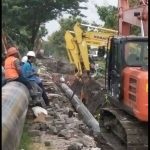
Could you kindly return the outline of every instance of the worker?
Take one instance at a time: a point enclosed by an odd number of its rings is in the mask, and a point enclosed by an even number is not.
[[[23,78],[23,65],[27,62],[28,58],[27,56],[24,56],[21,61],[21,74]]]
[[[95,69],[94,68],[95,62],[94,62],[90,64],[90,67],[91,73],[95,73]]]
[[[5,60],[3,56],[2,58],[2,87],[7,83],[5,77],[5,71],[3,65],[4,67],[4,62]]]
[[[39,79],[39,75],[33,75],[35,79],[35,81],[42,90],[43,90],[42,97],[46,105],[46,108],[49,108],[49,100],[44,87],[42,82],[40,78]],[[22,66],[27,62],[28,58],[29,57],[25,56],[22,58]],[[32,66],[32,70],[33,72],[37,72],[37,70],[35,66],[33,64]],[[22,70],[23,72],[23,69]]]
[[[22,70],[22,74],[24,78],[28,81],[29,81],[29,82],[33,88],[35,93],[38,95],[35,100],[34,98],[33,101],[36,106],[38,106],[42,107],[41,102],[40,104],[41,100],[41,99],[43,91],[37,84],[35,81],[35,80],[34,76],[39,74],[36,73],[38,72],[33,72],[32,69],[32,64],[35,60],[35,55],[34,51],[29,51],[27,54],[28,59],[27,62],[24,63]]]
[[[95,73],[97,73],[97,71],[99,68],[99,64],[97,62],[94,66]]]
[[[5,74],[5,78],[7,82],[16,81],[17,81],[25,85],[28,89],[30,93],[32,99],[36,97],[36,94],[33,89],[29,82],[25,80],[25,79],[21,77],[21,68],[20,63],[18,57],[19,57],[18,52],[18,50],[14,47],[10,47],[7,52],[8,57],[6,59],[4,64]]]
[[[46,105],[46,108],[49,108],[49,100],[44,87],[42,82],[41,79],[40,79],[38,74],[36,74],[34,75],[35,81],[42,90],[43,90],[42,97]],[[33,72],[37,72],[37,70],[35,66],[32,66],[32,70]]]

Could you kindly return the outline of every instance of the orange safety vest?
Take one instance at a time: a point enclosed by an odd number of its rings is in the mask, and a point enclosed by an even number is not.
[[[18,74],[16,66],[14,65],[14,61],[18,59],[12,56],[11,56],[9,57],[5,60],[4,69],[5,67],[5,78],[7,79],[11,79],[19,77],[19,74]]]

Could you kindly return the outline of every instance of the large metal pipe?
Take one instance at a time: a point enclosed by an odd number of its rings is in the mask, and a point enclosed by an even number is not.
[[[97,121],[92,115],[89,111],[84,105],[79,98],[75,95],[73,97],[73,92],[66,84],[62,83],[60,83],[62,89],[66,94],[69,99],[71,99],[71,103],[72,103],[76,110],[81,116],[85,124],[93,130],[93,131],[99,133],[97,132],[101,132],[100,131],[99,123]]]
[[[29,99],[29,94],[28,90],[22,83],[16,82],[11,82],[2,87],[2,150],[17,150],[19,145],[23,129],[27,111],[28,107]]]

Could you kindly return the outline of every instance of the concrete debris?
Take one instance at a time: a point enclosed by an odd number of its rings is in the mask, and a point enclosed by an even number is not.
[[[49,140],[47,140],[44,142],[45,146],[52,146],[53,145],[53,141]]]
[[[40,143],[41,141],[40,137],[38,136],[34,137],[34,139],[33,137],[32,142],[36,143]]]
[[[60,114],[62,115],[58,115],[58,119],[62,120],[66,120],[64,119],[68,117],[67,115]]]
[[[50,124],[48,131],[47,129],[47,134],[57,134],[57,130],[58,131],[56,127],[55,126],[51,126]]]
[[[64,129],[64,126],[62,125],[57,125],[56,128],[59,133],[62,129]]]
[[[84,138],[80,138],[79,137],[78,142],[81,143],[86,147],[90,146],[89,145],[89,141],[88,141]]]
[[[74,143],[68,147],[68,150],[82,150],[83,146],[83,144],[77,142],[75,143]]]
[[[53,122],[53,123],[55,126],[60,125],[65,126],[65,121],[61,120],[54,119]]]
[[[60,108],[58,104],[55,104],[55,106],[57,109],[61,109]]]
[[[100,148],[97,148],[96,143],[93,138],[89,136],[90,129],[86,126],[84,122],[80,119],[78,114],[72,106],[70,102],[60,88],[57,88],[60,86],[56,86],[55,82],[51,79],[51,75],[49,75],[44,72],[41,74],[40,72],[40,77],[42,78],[43,84],[46,89],[50,102],[50,108],[46,109],[45,113],[41,113],[37,112],[35,116],[37,116],[31,123],[27,121],[25,125],[28,129],[29,133],[31,134],[33,139],[32,138],[33,143],[41,143],[46,147],[50,147],[51,150],[100,150]],[[64,78],[66,79],[66,77],[64,74]]]
[[[48,94],[48,97],[57,97],[55,98],[59,97],[63,97],[62,96],[58,94],[54,94],[50,93],[52,94]]]
[[[50,121],[54,119],[54,116],[46,116],[45,119],[46,121]]]
[[[66,118],[68,117],[64,118],[67,125],[68,124],[73,123],[74,122],[74,118]]]
[[[64,129],[65,130],[61,130],[58,135],[59,137],[63,137],[68,140],[68,139],[72,137],[72,135],[68,130]]]
[[[35,137],[36,136],[40,136],[41,132],[40,134],[40,130],[30,130],[28,131],[30,135]]]

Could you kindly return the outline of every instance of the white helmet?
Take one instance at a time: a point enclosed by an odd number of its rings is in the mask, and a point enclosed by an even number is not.
[[[22,62],[25,63],[27,62],[28,58],[29,57],[25,56],[22,58]]]
[[[30,56],[35,57],[35,52],[33,51],[29,51],[27,54],[27,56]]]

